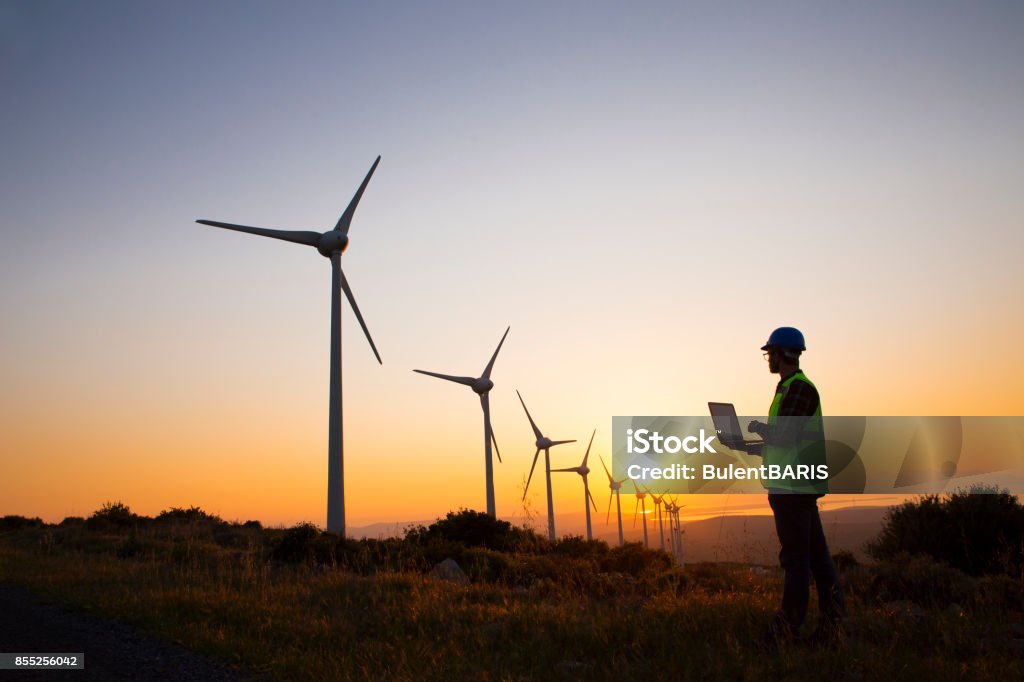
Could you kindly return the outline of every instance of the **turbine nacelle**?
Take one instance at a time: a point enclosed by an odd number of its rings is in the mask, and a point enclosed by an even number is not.
[[[486,394],[493,388],[494,384],[489,378],[479,377],[474,380],[471,386],[472,390],[476,393],[482,395]]]
[[[340,253],[344,252],[349,243],[349,239],[347,235],[337,230],[332,230],[322,234],[317,245],[317,249],[322,256],[329,257],[336,252]]]

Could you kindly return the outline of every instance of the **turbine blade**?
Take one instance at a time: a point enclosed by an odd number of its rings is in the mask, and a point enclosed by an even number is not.
[[[357,206],[370,179],[380,161],[381,157],[379,155],[374,162],[366,176],[336,225],[334,230],[347,234]]]
[[[577,472],[578,474],[578,467],[572,467],[568,468],[551,469],[551,472]]]
[[[503,463],[498,446],[495,435],[494,436],[493,425],[491,431],[491,435],[493,444],[500,463]]]
[[[606,525],[608,525],[610,521],[610,511],[612,504],[614,493],[610,493],[606,515]]]
[[[635,528],[636,526],[637,512],[638,514],[640,502],[640,498],[636,498],[636,503],[634,512],[633,527]]]
[[[488,431],[487,437],[492,441],[500,463],[502,461],[492,427],[490,415],[488,393],[480,394],[481,403],[485,418],[487,431]]]
[[[419,373],[468,386],[473,386],[475,379],[471,377],[462,377],[442,374],[418,369],[414,369],[413,371]]]
[[[596,429],[592,432],[592,436],[588,445],[582,465],[584,467],[586,467],[590,451],[594,437],[596,434]]]
[[[530,423],[533,431],[537,440],[543,439],[543,435],[535,423],[526,407],[521,395],[517,389],[517,395],[519,398]]]
[[[487,365],[483,373],[483,378],[489,379],[494,364],[499,351],[511,327],[509,326],[503,336],[490,360]]]
[[[587,488],[587,494],[590,500],[594,510],[596,513],[598,510],[598,508],[594,499],[591,492],[590,493],[589,488]]]
[[[574,439],[570,440],[552,441],[551,445],[552,447],[556,445],[571,443],[576,442],[576,441],[577,440]]]
[[[523,499],[525,499],[532,477],[540,452],[540,447],[536,451],[535,455],[528,479],[526,487],[524,491]]]
[[[340,253],[335,253],[331,255],[333,265],[339,269],[341,287],[345,294],[362,329],[379,363],[382,364],[382,361],[359,309],[343,271],[340,270]]]
[[[599,455],[599,458],[605,471],[610,483],[614,482],[613,481],[612,475],[610,473],[606,465],[601,457]]]
[[[271,229],[239,225],[207,220],[195,220],[200,224],[211,226],[273,238],[314,247],[318,245],[321,235],[320,233],[311,231],[295,231]]]

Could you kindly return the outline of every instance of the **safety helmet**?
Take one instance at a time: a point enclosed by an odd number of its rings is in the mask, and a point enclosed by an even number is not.
[[[773,348],[788,349],[802,351],[806,350],[803,334],[798,329],[791,327],[781,327],[774,330],[771,334],[766,344],[760,349],[766,351]]]

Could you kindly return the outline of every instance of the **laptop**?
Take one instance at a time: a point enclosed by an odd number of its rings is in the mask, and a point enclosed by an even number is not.
[[[744,439],[743,434],[734,405],[730,403],[709,402],[708,404],[715,428],[718,432],[718,439],[722,444],[731,449],[735,449],[739,446],[763,446],[763,440],[750,440]]]

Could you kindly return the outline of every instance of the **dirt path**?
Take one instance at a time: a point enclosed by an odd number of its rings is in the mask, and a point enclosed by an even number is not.
[[[20,671],[0,670],[0,682],[8,680],[75,680],[126,680],[223,681],[244,679],[236,671],[191,652],[179,646],[158,639],[126,625],[84,613],[69,611],[12,585],[0,583],[0,653],[64,653],[83,652],[85,656],[85,670]]]

